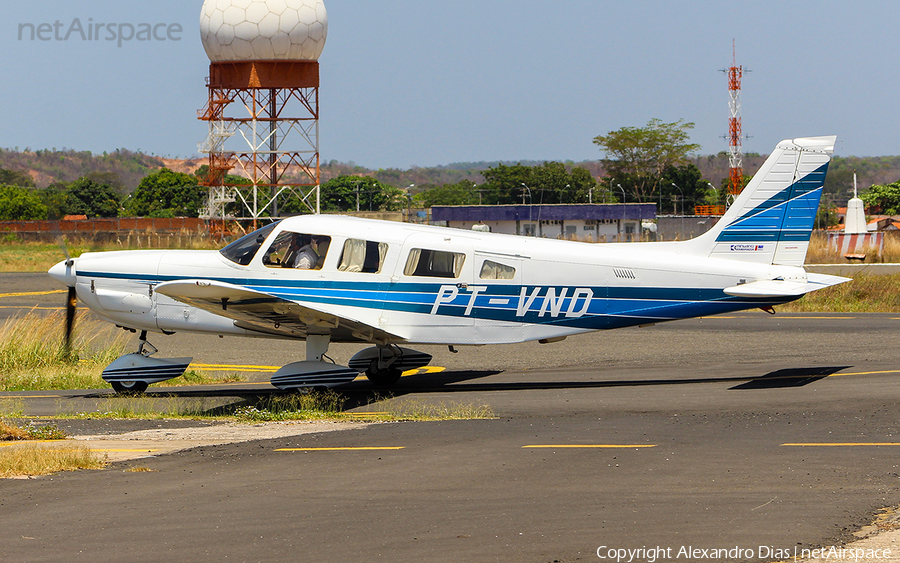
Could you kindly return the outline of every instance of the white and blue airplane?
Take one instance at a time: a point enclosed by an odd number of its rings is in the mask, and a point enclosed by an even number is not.
[[[835,136],[782,140],[719,222],[705,234],[688,241],[598,244],[542,239],[328,215],[297,216],[265,226],[216,251],[153,250],[88,253],[56,264],[48,273],[70,288],[71,313],[77,296],[97,316],[133,332],[140,331],[138,352],[121,357],[105,369],[102,376],[119,392],[142,392],[149,384],[180,376],[192,359],[150,357],[157,350],[147,342],[147,332],[185,332],[305,340],[306,359],[283,366],[270,379],[277,388],[329,387],[353,381],[362,371],[375,386],[395,384],[402,371],[428,365],[432,356],[405,347],[416,344],[471,345],[561,341],[570,335],[759,308],[768,309],[849,279],[806,272],[803,266]],[[343,366],[326,361],[330,341],[370,344]],[[296,269],[298,246],[305,242],[319,255],[309,269]]]

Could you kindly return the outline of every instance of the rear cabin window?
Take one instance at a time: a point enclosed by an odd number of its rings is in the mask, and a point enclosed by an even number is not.
[[[488,260],[484,260],[483,264],[479,275],[480,279],[493,280],[511,280],[515,278],[515,273],[516,271],[514,267],[509,266]]]
[[[262,260],[264,265],[270,268],[291,268],[317,270],[321,268],[326,257],[331,238],[327,236],[314,234],[285,231],[278,234],[263,256]]]
[[[344,244],[338,267],[338,271],[349,272],[378,273],[381,271],[388,248],[387,243],[382,243],[357,239],[347,239]]]
[[[465,260],[465,254],[443,251],[423,249],[412,249],[410,253],[403,273],[408,276],[416,276],[450,278],[458,278]]]
[[[246,266],[250,263],[268,236],[278,223],[274,223],[247,234],[221,249],[220,252],[224,257],[238,264]]]

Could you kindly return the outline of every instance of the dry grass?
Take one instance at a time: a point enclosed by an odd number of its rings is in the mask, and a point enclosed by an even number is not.
[[[19,441],[32,439],[30,434],[27,430],[17,426],[9,424],[1,420],[0,421],[0,441]]]
[[[38,440],[59,440],[64,439],[68,436],[55,425],[51,424],[43,425],[38,425],[30,424],[26,427],[20,427],[0,420],[0,442],[5,441]]]
[[[861,261],[848,259],[836,249],[829,248],[827,232],[815,231],[812,236],[806,258],[806,264],[833,264],[858,263]],[[900,263],[900,234],[888,231],[884,235],[884,250],[872,249],[867,251],[864,263]]]
[[[70,350],[66,350],[63,344],[64,312],[54,312],[47,315],[30,314],[8,318],[0,327],[0,391],[89,388],[106,387],[105,382],[99,376],[105,366],[123,354],[130,335],[107,323],[89,319],[79,313]]]
[[[176,233],[165,236],[149,233],[136,232],[121,235],[116,241],[102,244],[87,240],[78,239],[64,242],[71,256],[76,257],[85,252],[93,252],[115,250],[131,250],[155,248],[191,249],[202,250],[219,249],[227,243],[192,232]],[[6,242],[0,242],[0,272],[46,272],[50,267],[64,259],[64,254],[58,244],[32,242],[17,242],[14,237]]]
[[[900,312],[900,274],[876,275],[862,273],[854,276],[852,281],[812,292],[797,301],[776,307],[780,312],[817,312],[858,313],[871,312],[894,313]]]
[[[404,420],[425,421],[490,419],[496,417],[489,405],[478,405],[467,403],[459,403],[455,402],[434,404],[419,400],[405,400],[391,401],[384,405],[386,417],[391,420]]]
[[[71,347],[68,353],[63,346],[64,312],[58,311],[45,315],[32,313],[7,319],[0,327],[0,391],[44,390],[53,389],[91,389],[109,387],[99,375],[107,365],[130,350],[133,340],[131,334],[121,330],[106,322],[93,319],[79,312],[76,322]],[[168,386],[208,384],[243,381],[241,374],[228,372],[215,376],[188,370],[184,375],[164,383]]]
[[[64,443],[27,443],[8,446],[0,448],[0,478],[5,478],[19,476],[36,476],[81,469],[102,469],[106,463],[106,458],[101,456],[84,444]]]

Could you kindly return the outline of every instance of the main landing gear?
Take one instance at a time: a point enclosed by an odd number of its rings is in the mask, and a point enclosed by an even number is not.
[[[149,357],[159,350],[147,341],[147,330],[140,332],[138,352],[124,355],[107,366],[102,373],[101,377],[110,384],[115,391],[120,394],[139,394],[144,392],[150,384],[165,381],[182,375],[185,371],[193,358],[155,358]]]
[[[350,367],[365,373],[368,380],[378,387],[387,387],[396,383],[400,378],[403,371],[419,368],[429,364],[432,359],[432,355],[395,345],[386,345],[369,348],[361,351],[352,357],[349,363]]]
[[[323,361],[330,343],[330,334],[317,335],[309,334],[306,343],[306,360],[289,364],[279,369],[271,378],[271,383],[280,389],[292,389],[326,387],[332,387],[355,380],[362,371],[376,387],[387,387],[396,383],[400,378],[403,371],[428,365],[432,359],[431,355],[395,345],[384,345],[365,349],[353,356],[346,367]]]

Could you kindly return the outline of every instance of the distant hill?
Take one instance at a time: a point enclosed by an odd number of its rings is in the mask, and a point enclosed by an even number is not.
[[[57,150],[18,151],[7,149],[0,149],[0,168],[21,172],[31,177],[39,189],[57,182],[71,182],[86,175],[117,175],[125,193],[130,193],[147,174],[166,167],[182,172],[192,172],[203,163],[204,159],[166,159],[120,148],[112,153],[94,154],[89,151]]]
[[[145,175],[165,167],[180,172],[192,173],[207,161],[204,157],[185,159],[168,159],[120,148],[112,153],[94,154],[89,151],[61,150],[24,150],[0,149],[0,168],[25,173],[33,179],[37,187],[42,188],[56,182],[71,182],[85,175],[117,175],[123,192],[131,193]],[[350,163],[344,163],[333,160],[321,165],[322,182],[343,175],[369,176],[396,187],[405,188],[414,183],[418,192],[435,186],[468,180],[477,183],[483,182],[482,171],[500,164],[511,165],[519,163],[530,166],[545,162],[531,160],[466,162],[430,167],[414,167],[406,170],[390,168],[373,170]],[[900,179],[900,156],[878,157],[834,157],[826,182],[826,191],[835,203],[843,204],[852,194],[852,174],[857,171],[860,192],[872,185],[894,182]],[[729,164],[727,153],[721,152],[715,155],[696,156],[690,159],[702,172],[704,178],[717,187],[728,177]],[[597,179],[604,177],[603,167],[599,160],[577,162],[565,161],[568,167],[584,167]],[[749,152],[742,157],[745,173],[755,173],[767,156]]]

